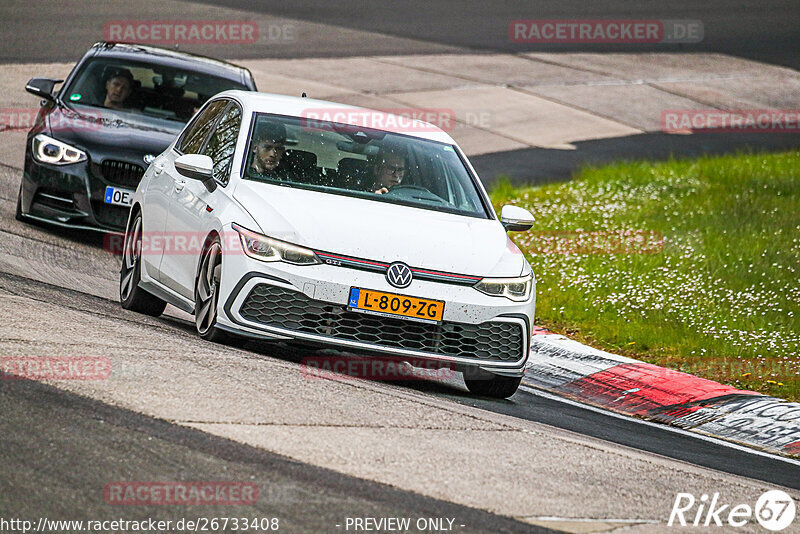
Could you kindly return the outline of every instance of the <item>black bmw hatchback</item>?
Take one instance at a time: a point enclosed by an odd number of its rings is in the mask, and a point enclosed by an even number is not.
[[[25,87],[28,92],[43,98],[37,118],[27,137],[24,171],[17,206],[17,218],[53,224],[60,226],[105,231],[123,231],[127,220],[129,205],[138,183],[152,159],[163,151],[208,98],[228,89],[257,90],[250,70],[227,62],[176,51],[147,46],[101,42],[94,44],[72,70],[60,90],[53,90],[62,80],[32,78]]]

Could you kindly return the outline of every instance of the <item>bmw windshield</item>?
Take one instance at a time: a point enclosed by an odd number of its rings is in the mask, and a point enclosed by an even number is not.
[[[84,64],[72,83],[62,91],[62,99],[72,105],[82,105],[109,109],[186,123],[209,98],[222,91],[233,89],[249,90],[238,82],[199,72],[155,64],[112,58],[89,60]]]
[[[469,172],[452,145],[373,129],[331,122],[267,114],[256,114],[251,131],[242,176],[246,179],[290,187],[307,189],[475,217],[488,218],[487,209]]]

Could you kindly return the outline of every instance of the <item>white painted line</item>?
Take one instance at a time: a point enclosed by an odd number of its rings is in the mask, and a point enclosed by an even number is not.
[[[519,388],[532,394],[545,398],[574,406],[619,419],[638,423],[689,437],[695,438],[732,449],[751,454],[764,457],[796,466],[800,466],[800,460],[796,460],[791,458],[769,453],[732,442],[686,430],[662,423],[656,423],[628,416],[607,410],[591,405],[585,404],[537,389],[523,384]]]

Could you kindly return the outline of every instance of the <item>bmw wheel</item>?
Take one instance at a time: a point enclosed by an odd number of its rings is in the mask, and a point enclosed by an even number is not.
[[[24,221],[23,217],[22,216],[22,185],[21,183],[17,201],[15,218],[19,221]]]

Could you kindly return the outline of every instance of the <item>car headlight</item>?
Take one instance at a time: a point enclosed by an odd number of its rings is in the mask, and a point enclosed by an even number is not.
[[[280,261],[297,265],[312,265],[322,263],[312,250],[268,237],[246,229],[234,223],[232,228],[238,232],[244,252],[252,258],[267,262]]]
[[[509,278],[485,278],[480,281],[473,287],[479,291],[491,296],[505,297],[514,301],[525,301],[530,297],[533,279],[532,273],[521,277]]]
[[[44,163],[58,165],[74,164],[88,159],[86,153],[74,147],[63,142],[43,134],[37,134],[32,140],[33,157],[38,161]]]

